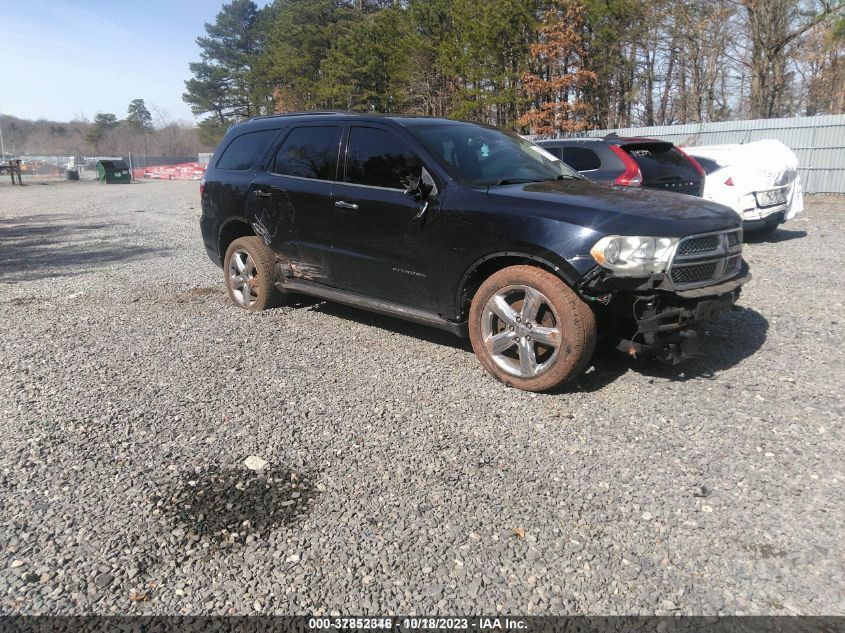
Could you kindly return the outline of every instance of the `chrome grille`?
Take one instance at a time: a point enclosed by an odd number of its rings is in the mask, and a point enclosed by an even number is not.
[[[741,268],[742,234],[741,228],[728,231],[690,236],[682,239],[679,243],[668,271],[672,285],[679,289],[710,285],[729,278],[737,274]]]
[[[714,251],[718,248],[720,239],[719,235],[710,235],[697,238],[689,238],[680,244],[677,254],[683,256]]]

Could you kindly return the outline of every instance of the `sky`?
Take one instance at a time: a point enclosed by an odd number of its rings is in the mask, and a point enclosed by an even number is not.
[[[213,22],[224,0],[108,0],[101,2],[90,0],[30,0],[26,2],[2,2],[0,13],[0,45],[4,53],[0,66],[0,114],[29,119],[70,120],[83,115],[90,119],[99,112],[108,112],[124,118],[131,99],[142,98],[150,111],[155,104],[172,120],[195,121],[187,104],[182,101],[185,80],[190,79],[189,62],[199,60],[198,36],[205,34],[204,23]],[[267,0],[256,2],[260,7],[267,4]]]

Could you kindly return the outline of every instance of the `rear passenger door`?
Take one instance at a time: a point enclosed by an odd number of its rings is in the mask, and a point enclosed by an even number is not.
[[[252,184],[251,198],[256,209],[255,216],[259,231],[272,248],[288,260],[289,272],[293,277],[324,283],[331,282],[331,250],[333,210],[331,199],[337,169],[342,127],[338,124],[323,122],[316,124],[298,124],[286,132],[263,173],[257,176]]]
[[[434,234],[436,198],[432,199],[424,215],[418,218],[424,203],[405,192],[409,180],[420,177],[422,162],[404,138],[391,128],[373,122],[349,125],[340,174],[334,189],[333,202],[334,207],[333,272],[337,287],[364,295],[430,311],[437,311],[437,277],[435,267],[438,257]]]

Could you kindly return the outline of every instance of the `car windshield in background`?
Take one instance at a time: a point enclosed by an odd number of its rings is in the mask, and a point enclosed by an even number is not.
[[[621,147],[633,158],[640,168],[644,182],[653,182],[671,178],[688,178],[699,179],[698,173],[688,159],[670,143],[629,143]]]
[[[452,174],[462,183],[471,186],[492,186],[532,182],[544,182],[562,179],[581,178],[577,173],[554,156],[538,146],[514,134],[509,134],[494,129],[470,124],[462,125],[427,125],[411,128],[427,147],[441,158]]]

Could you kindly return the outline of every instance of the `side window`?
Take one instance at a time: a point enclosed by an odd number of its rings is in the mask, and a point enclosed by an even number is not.
[[[351,127],[345,169],[345,181],[350,183],[398,189],[404,189],[410,180],[420,177],[422,165],[418,158],[405,148],[403,143],[393,135],[383,130],[366,127]]]
[[[551,154],[559,159],[563,158],[562,157],[562,151],[560,147],[543,147],[545,150]]]
[[[337,156],[340,139],[340,127],[336,126],[317,127],[313,126],[294,128],[288,135],[275,156],[273,167],[273,174],[296,176],[306,178],[325,180],[334,180],[336,175]]]
[[[239,136],[229,143],[216,163],[216,169],[237,170],[248,170],[262,156],[272,141],[278,133],[278,129],[272,129],[248,133]]]
[[[598,169],[601,165],[601,161],[595,152],[589,148],[581,147],[562,147],[562,152],[560,157],[562,161],[570,166],[577,171],[582,171]]]

